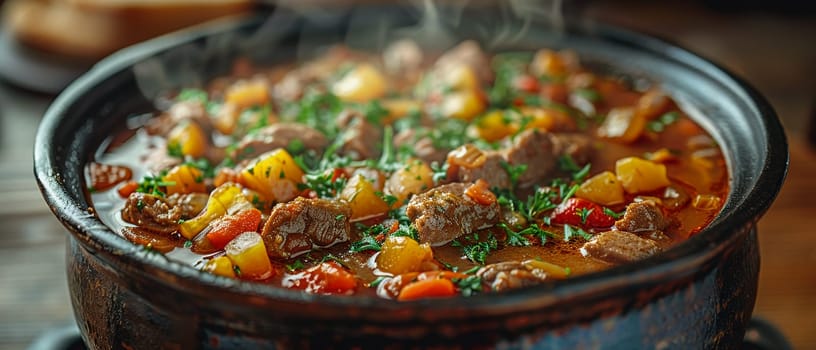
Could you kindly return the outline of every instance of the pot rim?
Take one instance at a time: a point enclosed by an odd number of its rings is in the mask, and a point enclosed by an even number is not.
[[[580,297],[598,297],[609,293],[648,287],[680,276],[689,276],[728,250],[739,229],[752,226],[769,207],[782,187],[788,168],[788,146],[783,129],[775,112],[766,99],[746,81],[720,66],[684,48],[661,39],[612,26],[592,23],[593,32],[597,32],[600,40],[606,40],[658,54],[662,57],[687,64],[735,92],[759,118],[764,129],[759,131],[768,141],[762,168],[753,186],[743,198],[728,198],[739,201],[728,210],[724,209],[706,229],[664,252],[644,260],[577,277],[556,283],[549,283],[497,294],[486,294],[465,298],[428,299],[410,302],[398,302],[375,298],[344,297],[317,295],[212,275],[178,262],[168,260],[155,254],[148,254],[108,228],[94,215],[93,209],[81,206],[86,198],[82,190],[69,189],[58,169],[77,154],[61,155],[57,152],[66,152],[65,145],[52,144],[57,128],[62,126],[71,106],[102,82],[127,69],[142,60],[180,45],[220,33],[238,29],[253,22],[240,17],[215,22],[148,41],[123,50],[103,60],[64,90],[47,110],[37,132],[34,153],[34,171],[41,193],[52,211],[77,240],[110,263],[122,262],[127,269],[140,272],[147,278],[170,286],[185,293],[207,299],[217,296],[231,296],[234,303],[246,303],[249,297],[262,297],[272,303],[317,304],[342,310],[349,307],[381,311],[414,310],[418,313],[428,309],[443,317],[457,317],[455,312],[445,316],[445,310],[468,310],[499,314],[541,307]],[[84,172],[84,164],[67,170]]]

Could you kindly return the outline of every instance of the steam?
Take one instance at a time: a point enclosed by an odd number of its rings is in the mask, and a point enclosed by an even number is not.
[[[481,0],[437,3],[433,0],[408,0],[401,5],[379,5],[375,2],[370,5],[346,8],[334,4],[315,1],[291,0],[265,0],[266,3],[274,3],[275,9],[267,20],[251,32],[230,30],[225,33],[210,35],[205,40],[172,49],[165,53],[136,64],[133,69],[139,86],[145,96],[154,100],[168,92],[191,86],[202,86],[213,77],[230,73],[222,69],[230,66],[237,57],[248,57],[254,61],[268,63],[304,60],[314,58],[330,46],[343,43],[353,48],[378,52],[397,40],[410,39],[429,52],[440,53],[466,39],[474,39],[488,50],[497,50],[525,40],[531,28],[549,28],[556,36],[564,30],[564,3],[560,0],[514,0],[493,2]]]

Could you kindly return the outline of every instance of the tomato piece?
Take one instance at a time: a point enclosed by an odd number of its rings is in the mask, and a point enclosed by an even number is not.
[[[448,297],[456,295],[456,288],[453,282],[447,279],[440,278],[438,279],[429,279],[412,282],[403,287],[397,298],[400,301],[414,300],[423,298],[444,297]]]
[[[519,75],[514,79],[513,84],[516,89],[526,92],[531,93],[536,93],[539,89],[539,84],[538,80],[534,77],[530,75]]]
[[[358,283],[353,274],[349,272],[337,262],[332,261],[323,262],[302,272],[284,277],[282,285],[287,288],[298,289],[303,290],[309,293],[320,294],[352,294],[356,288]]]
[[[120,183],[132,179],[132,170],[126,166],[112,165],[93,162],[89,164],[87,169],[91,184],[90,185],[92,191],[104,191],[111,188]]]
[[[261,212],[253,208],[241,211],[233,215],[226,215],[216,220],[211,223],[211,230],[205,235],[215,249],[222,249],[233,239],[240,234],[246,232],[256,232],[261,222]]]
[[[602,228],[611,227],[615,222],[615,218],[603,212],[603,207],[597,204],[584,199],[573,197],[558,206],[553,212],[551,219],[553,224],[567,224],[575,226],[579,226],[597,228]]]

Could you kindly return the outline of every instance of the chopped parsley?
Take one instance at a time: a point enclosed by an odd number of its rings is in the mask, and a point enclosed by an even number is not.
[[[184,156],[183,149],[181,144],[177,142],[171,142],[167,144],[167,154],[172,157],[180,158],[184,158]]]
[[[565,224],[564,227],[564,241],[570,241],[572,238],[577,236],[582,238],[585,240],[590,240],[593,236],[587,232],[580,228],[575,227]]]
[[[582,207],[576,214],[578,215],[581,221],[582,225],[585,225],[588,218],[594,209],[589,209],[585,207]]]
[[[605,214],[610,216],[615,219],[619,219],[624,216],[625,212],[625,210],[618,213],[608,208],[604,207],[603,210],[603,211]]]
[[[241,275],[241,270],[239,266],[237,265],[233,265],[233,270],[236,276],[240,277]]]
[[[384,276],[378,276],[375,280],[369,283],[368,282],[368,287],[373,288],[375,288],[379,286],[379,284],[380,284],[388,278]]]
[[[599,92],[593,89],[587,88],[580,88],[573,90],[573,94],[574,94],[590,102],[599,102],[602,98]]]
[[[165,197],[167,194],[160,189],[163,187],[176,185],[174,181],[165,181],[161,179],[166,175],[166,171],[162,171],[159,176],[151,176],[149,175],[144,177],[141,182],[139,182],[136,192],[145,193],[161,197]]]
[[[301,270],[301,269],[305,268],[305,264],[299,259],[298,259],[291,264],[288,264],[285,266],[288,271],[293,272],[297,270]]]
[[[180,102],[187,101],[195,101],[203,103],[208,103],[208,93],[200,89],[188,88],[180,91],[176,97],[176,100]]]
[[[483,291],[482,284],[482,280],[479,276],[472,275],[462,278],[454,278],[450,280],[459,288],[461,295],[467,297],[481,293]]]
[[[665,113],[656,119],[648,122],[646,127],[651,131],[657,133],[664,131],[667,126],[677,121],[680,117],[679,113],[675,111]]]
[[[484,265],[487,257],[490,253],[498,248],[498,242],[493,234],[489,234],[486,240],[467,245],[462,245],[462,243],[457,240],[453,241],[463,248],[463,252],[466,258],[472,262]]]
[[[522,175],[528,168],[528,164],[512,165],[504,160],[499,164],[501,164],[502,168],[506,171],[510,179],[511,185],[512,188],[516,188],[519,180]]]
[[[376,240],[374,236],[367,235],[358,241],[352,243],[348,251],[352,253],[357,253],[365,251],[380,251],[382,247],[381,248],[381,243]],[[377,226],[382,226],[380,225],[374,225]]]

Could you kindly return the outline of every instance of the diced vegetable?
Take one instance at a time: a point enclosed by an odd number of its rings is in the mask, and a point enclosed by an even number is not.
[[[386,94],[387,84],[385,77],[371,64],[364,63],[358,65],[346,74],[332,86],[332,92],[342,100],[354,102],[366,102],[375,99],[380,98]]]
[[[232,262],[235,268],[236,274],[240,277],[245,279],[260,280],[271,277],[273,270],[262,238],[257,232],[245,232],[234,238],[225,248],[226,254]]]
[[[440,110],[441,115],[448,118],[454,118],[469,121],[473,119],[485,110],[486,106],[485,100],[476,91],[470,90],[464,91],[457,91],[444,96]]]
[[[433,175],[433,170],[424,162],[415,158],[414,160],[409,160],[404,168],[399,169],[392,174],[387,181],[385,186],[386,192],[396,197],[397,199],[392,207],[402,206],[412,195],[420,193],[434,186]]]
[[[380,102],[383,108],[388,111],[388,116],[384,123],[388,123],[392,122],[397,119],[401,118],[405,116],[409,113],[413,111],[420,110],[421,106],[420,102],[416,100],[410,99],[385,99]]]
[[[227,183],[218,187],[211,193],[204,212],[200,214],[196,217],[185,221],[180,224],[180,231],[181,235],[188,239],[192,239],[208,225],[212,221],[228,213],[228,209],[240,201],[247,202],[246,198],[241,194],[241,188],[231,183]]]
[[[545,76],[556,77],[566,75],[571,70],[571,66],[577,62],[571,62],[576,59],[573,54],[566,52],[559,53],[548,49],[542,49],[537,51],[530,65],[530,70],[534,73],[540,76]]]
[[[382,187],[384,182],[379,179],[380,175],[378,172],[373,179],[363,175],[362,173],[356,173],[350,178],[340,194],[340,198],[345,199],[349,204],[352,213],[351,220],[360,220],[384,214],[390,209],[389,205],[383,198]]]
[[[522,262],[522,264],[529,269],[534,270],[539,270],[543,271],[547,274],[547,278],[566,279],[570,274],[570,270],[560,266],[547,262],[540,260],[534,259],[530,259]]]
[[[290,154],[285,149],[278,149],[263,154],[258,157],[241,171],[241,177],[240,182],[249,188],[261,194],[264,200],[282,202],[287,201],[295,197],[299,192],[297,188],[297,184],[302,182],[304,173],[296,163]]]
[[[270,94],[268,84],[262,80],[254,80],[248,81],[239,82],[233,85],[226,91],[225,98],[225,103],[235,105],[240,109],[249,108],[247,107],[266,105],[270,100]]]
[[[429,261],[433,259],[433,254],[429,244],[420,244],[416,241],[408,237],[402,236],[389,236],[385,241],[379,254],[376,259],[377,267],[383,271],[394,274],[400,274],[419,271],[422,266],[423,262]]]
[[[357,286],[357,281],[354,275],[346,270],[338,263],[334,261],[328,261],[319,264],[304,271],[284,278],[283,287],[303,290],[309,293],[320,294],[349,294],[353,293]]]
[[[479,118],[471,127],[476,136],[481,138],[489,142],[497,141],[515,133],[518,129],[518,125],[517,121],[511,118],[505,111],[499,110],[494,110]]]
[[[479,89],[480,84],[477,76],[473,68],[465,64],[457,64],[459,65],[454,65],[444,72],[444,76],[443,80],[445,87],[456,91],[473,90]]]
[[[643,131],[646,124],[646,119],[632,108],[615,108],[610,110],[606,118],[597,131],[598,136],[625,143],[631,143],[638,139]]]
[[[525,125],[525,129],[533,128],[547,131],[566,130],[574,129],[574,125],[575,123],[571,117],[561,110],[536,107],[523,107],[520,109],[523,116],[530,118]]]
[[[452,166],[461,166],[471,168],[480,166],[486,162],[486,157],[483,151],[472,144],[468,143],[459,147],[448,153],[447,162]]]
[[[168,133],[167,142],[168,152],[173,153],[178,152],[180,156],[190,156],[196,158],[203,156],[205,154],[208,144],[208,139],[201,127],[195,122],[186,121],[177,125]]]
[[[203,180],[203,173],[200,169],[188,164],[182,164],[174,167],[162,178],[162,182],[169,183],[166,187],[166,191],[168,195],[175,194],[184,194],[196,192],[201,193],[207,193],[207,188]]]
[[[553,212],[551,218],[551,222],[555,224],[564,224],[578,226],[597,228],[605,228],[610,227],[615,224],[615,219],[605,213],[602,207],[597,204],[584,199],[572,197],[558,206]]]
[[[139,183],[135,181],[128,181],[117,189],[118,194],[123,198],[127,198],[129,195],[137,190],[139,186]]]
[[[235,272],[234,267],[230,259],[226,256],[219,256],[208,261],[204,266],[203,270],[214,274],[226,277],[235,278]]]
[[[261,221],[261,212],[254,208],[249,208],[241,211],[233,215],[226,215],[213,221],[210,225],[210,229],[206,235],[212,246],[217,249],[222,249],[233,239],[241,233],[248,232],[257,231]]]
[[[465,189],[465,194],[473,200],[473,201],[482,205],[491,205],[496,202],[497,199],[495,194],[490,190],[488,182],[482,179],[479,179],[473,184]]]
[[[692,206],[696,209],[700,210],[711,211],[716,210],[720,208],[722,203],[720,198],[714,195],[706,194],[699,194],[692,200]]]
[[[616,176],[626,192],[635,194],[659,189],[668,186],[670,183],[666,174],[666,167],[662,164],[656,163],[636,157],[627,157],[617,161],[615,167]]]
[[[624,188],[613,172],[605,171],[594,176],[584,181],[575,193],[576,197],[581,198],[603,205],[613,205],[623,203],[624,199]]]
[[[430,279],[411,282],[402,288],[397,299],[400,301],[406,301],[424,298],[443,297],[448,297],[456,295],[456,288],[452,281],[439,278],[441,279]]]
[[[673,101],[663,92],[659,90],[650,90],[643,94],[639,99],[636,108],[636,113],[640,114],[645,120],[652,120],[669,111],[674,105]]]

